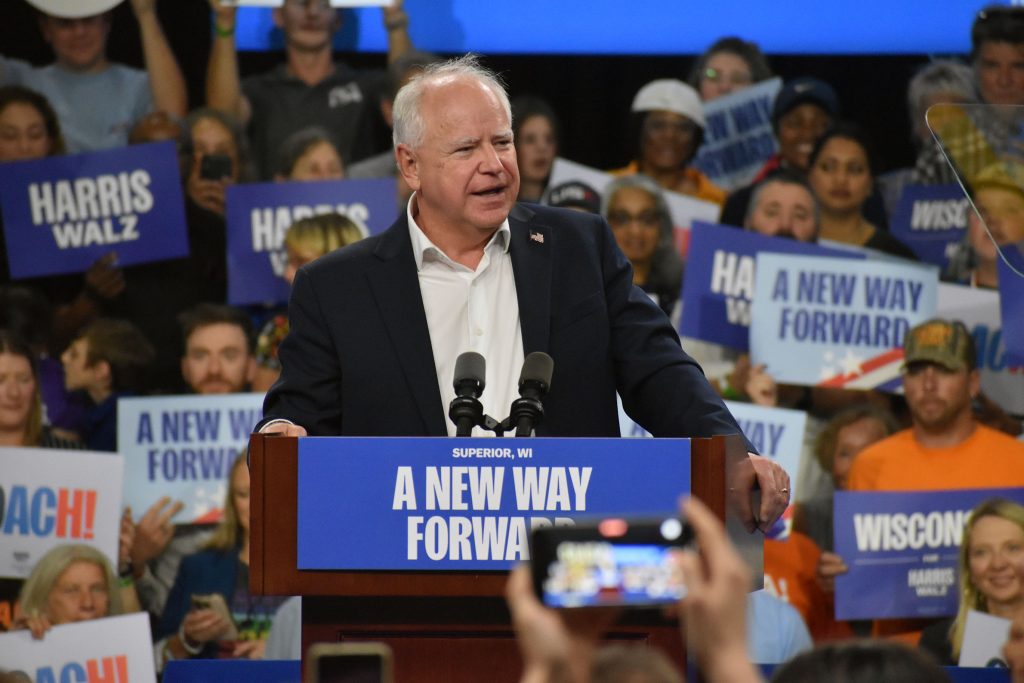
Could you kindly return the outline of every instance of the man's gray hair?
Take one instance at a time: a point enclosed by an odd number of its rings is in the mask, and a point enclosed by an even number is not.
[[[924,125],[926,111],[924,105],[926,99],[938,94],[954,94],[965,102],[978,102],[978,97],[973,70],[966,65],[954,60],[935,60],[918,70],[909,82],[907,101],[913,131],[920,128],[925,131]]]
[[[421,109],[422,97],[428,85],[458,79],[472,79],[491,89],[499,100],[511,125],[511,106],[504,86],[498,75],[481,65],[477,55],[469,53],[464,56],[447,61],[428,65],[416,76],[400,89],[394,101],[393,110],[393,142],[396,148],[400,143],[415,148],[422,143],[425,132],[425,124]]]

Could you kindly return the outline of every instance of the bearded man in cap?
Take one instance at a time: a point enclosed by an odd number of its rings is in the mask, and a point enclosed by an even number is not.
[[[854,462],[849,475],[849,490],[869,491],[936,490],[1024,486],[1024,444],[977,421],[971,407],[980,390],[980,376],[976,366],[976,351],[973,339],[963,323],[936,319],[912,328],[905,341],[904,391],[913,426],[864,449]]]
[[[152,111],[162,111],[181,118],[187,111],[187,98],[185,81],[157,19],[156,0],[131,0],[132,9],[139,24],[146,71],[110,62],[105,54],[111,26],[111,9],[122,0],[28,0],[39,12],[39,25],[44,38],[54,51],[54,64],[39,68],[22,61],[0,57],[0,84],[22,85],[38,91],[48,99],[57,113],[68,151],[72,153],[127,145],[129,132],[134,123]]]

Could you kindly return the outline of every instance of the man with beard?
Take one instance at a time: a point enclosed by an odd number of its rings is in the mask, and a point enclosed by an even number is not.
[[[866,448],[855,460],[849,476],[849,490],[869,491],[934,490],[1024,486],[1024,443],[979,423],[973,414],[972,405],[980,390],[980,377],[976,365],[976,349],[970,333],[962,323],[934,319],[912,329],[905,340],[904,391],[913,426]]]
[[[768,236],[786,237],[804,242],[817,242],[819,209],[815,197],[804,178],[788,171],[782,171],[759,183],[754,190],[744,223],[744,228]]]
[[[182,377],[189,388],[197,394],[212,394],[235,393],[247,391],[255,371],[254,336],[251,322],[245,313],[229,306],[210,304],[201,304],[179,316],[184,338],[184,354],[181,360]]]

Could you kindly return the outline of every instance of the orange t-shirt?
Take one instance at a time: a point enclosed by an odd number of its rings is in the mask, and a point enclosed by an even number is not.
[[[912,491],[1024,487],[1024,443],[979,423],[975,430],[966,440],[952,448],[925,448],[918,443],[910,429],[899,432],[864,449],[855,459],[850,472],[848,488],[853,491]]]
[[[695,184],[696,190],[689,196],[723,206],[729,194],[723,189],[712,182],[705,174],[693,167],[686,167],[683,178]],[[638,162],[634,161],[625,167],[608,171],[611,176],[619,177],[639,174]]]
[[[816,571],[821,551],[811,538],[800,532],[791,532],[786,540],[765,539],[764,544],[764,574],[766,590],[792,605],[802,616],[812,637],[816,642],[853,637],[853,632],[845,622],[837,622],[834,617],[834,598],[820,589],[816,581]]]

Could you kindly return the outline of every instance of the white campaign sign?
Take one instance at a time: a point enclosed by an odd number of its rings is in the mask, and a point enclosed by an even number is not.
[[[116,564],[119,531],[124,460],[116,454],[67,450],[27,448],[0,448],[0,577],[26,578],[41,556],[55,546],[79,542],[95,547]]]
[[[118,449],[125,457],[124,501],[138,518],[155,502],[163,496],[182,501],[186,508],[175,518],[175,523],[214,523],[220,520],[231,465],[238,454],[247,447],[251,431],[262,415],[263,394],[223,394],[119,399],[118,404]]]
[[[688,233],[693,221],[718,222],[721,208],[716,204],[673,192],[662,191],[670,212],[675,230],[676,245],[685,246],[688,242]],[[616,178],[603,171],[561,158],[557,158],[554,163],[549,181],[549,188],[571,181],[578,181],[588,184],[603,197],[607,185]]]
[[[974,610],[968,612],[965,628],[964,637],[958,667],[991,667],[993,660],[998,660],[1004,667],[1006,663],[1002,653],[1002,648],[1008,637],[1011,624],[1010,620]]]
[[[1005,345],[1002,340],[999,292],[994,290],[979,289],[940,282],[938,292],[938,317],[961,321],[970,329],[975,340],[977,348],[982,388],[986,396],[994,401],[1011,414],[1024,415],[1024,366],[1011,366],[1007,364]]]
[[[45,634],[43,640],[35,640],[27,629],[0,634],[0,665],[9,672],[24,672],[34,683],[63,683],[69,681],[103,681],[107,683],[156,683],[148,613],[143,612],[120,616],[55,626]]]

